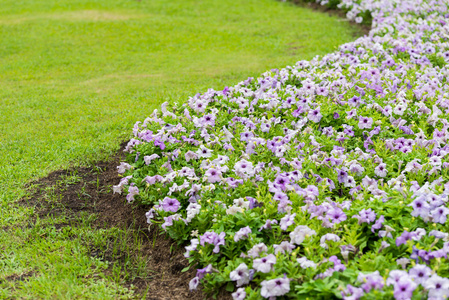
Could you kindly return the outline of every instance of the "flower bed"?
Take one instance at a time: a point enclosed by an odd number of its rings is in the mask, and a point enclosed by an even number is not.
[[[197,272],[190,285],[193,290],[201,283],[208,292],[225,285],[235,299],[252,299],[282,296],[296,298],[314,297],[356,299],[361,297],[407,299],[424,295],[434,299],[442,299],[449,294],[449,265],[446,257],[449,252],[448,215],[449,176],[448,113],[449,12],[448,3],[442,0],[428,1],[344,0],[338,7],[346,10],[348,18],[359,22],[372,17],[372,29],[369,35],[342,46],[336,52],[278,70],[272,70],[255,79],[250,78],[222,91],[210,90],[192,97],[184,104],[165,104],[142,122],[137,122],[133,131],[134,137],[127,146],[128,159],[117,168],[124,176],[113,192],[126,192],[128,201],[155,205],[147,214],[148,222],[158,224],[174,239],[182,243],[188,241],[185,255]],[[318,0],[324,5],[335,6],[337,1]]]

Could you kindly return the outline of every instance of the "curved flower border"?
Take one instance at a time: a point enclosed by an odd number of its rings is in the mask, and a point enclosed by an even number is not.
[[[278,70],[268,71],[256,79],[250,78],[222,91],[209,90],[190,98],[183,104],[165,103],[148,118],[134,126],[134,137],[126,147],[127,160],[117,167],[123,178],[112,190],[119,193],[126,192],[126,200],[153,205],[147,216],[148,222],[158,224],[173,238],[181,243],[188,242],[185,255],[197,272],[189,287],[194,290],[201,283],[208,292],[225,285],[235,299],[297,297],[407,299],[424,294],[430,299],[443,299],[449,296],[449,230],[447,221],[449,186],[448,176],[449,52],[449,2],[441,0],[316,0],[323,5],[336,6],[347,11],[347,17],[359,23],[372,18],[372,28],[369,35],[343,45],[336,52]]]

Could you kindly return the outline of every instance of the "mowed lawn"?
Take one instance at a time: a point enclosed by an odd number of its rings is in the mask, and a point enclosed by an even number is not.
[[[353,40],[358,31],[351,25],[328,15],[274,0],[251,0],[241,1],[219,0],[200,1],[186,0],[109,0],[57,0],[3,0],[0,11],[0,298],[114,298],[130,296],[132,292],[121,287],[122,275],[131,271],[118,269],[105,275],[106,263],[90,257],[86,241],[101,245],[110,238],[127,234],[118,229],[94,230],[90,225],[90,217],[86,216],[69,232],[55,228],[54,223],[64,222],[64,216],[39,220],[31,225],[28,220],[33,216],[34,208],[17,205],[18,200],[27,195],[25,184],[42,177],[55,170],[75,165],[86,165],[109,156],[117,150],[121,141],[129,138],[133,124],[147,116],[164,101],[184,101],[190,96],[211,88],[219,90],[272,68],[278,68],[331,51],[340,44]]]

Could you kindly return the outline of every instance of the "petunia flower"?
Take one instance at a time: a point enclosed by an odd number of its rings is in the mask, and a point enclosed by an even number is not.
[[[320,107],[318,107],[315,109],[310,111],[307,116],[309,120],[313,121],[315,123],[319,123],[322,117],[322,114],[320,112]]]
[[[254,259],[253,263],[253,267],[257,272],[268,273],[271,271],[274,265],[275,263],[276,265],[276,258],[273,254],[269,254],[269,255],[260,258]]]
[[[338,235],[330,233],[323,235],[320,239],[320,246],[325,249],[327,249],[329,248],[327,244],[326,245],[326,241],[332,241],[336,242],[340,241],[340,237]]]
[[[305,269],[310,268],[316,268],[317,264],[314,262],[310,260],[309,260],[305,257],[300,257],[302,258],[297,258],[297,262],[300,264],[301,268]]]
[[[198,277],[194,277],[191,281],[190,279],[189,286],[189,290],[191,290],[189,291],[196,290],[200,282],[200,279]]]
[[[264,229],[272,230],[271,229],[273,224],[278,224],[278,221],[274,219],[275,220],[271,220],[270,219],[266,220],[265,224],[258,230],[261,231]]]
[[[210,264],[208,265],[204,268],[200,269],[197,269],[196,277],[197,277],[201,280],[205,275],[211,273],[213,270],[212,265]]]
[[[379,271],[375,271],[374,273],[368,274],[359,273],[358,280],[358,281],[363,282],[362,286],[361,286],[365,292],[366,293],[370,292],[372,289],[381,290],[385,284],[384,280],[382,276],[380,276]]]
[[[290,290],[290,279],[286,277],[282,277],[284,278],[278,278],[270,280],[265,280],[261,282],[261,296],[265,298],[269,298],[274,297],[281,296],[289,292]]]
[[[128,170],[132,168],[133,167],[129,164],[124,162],[121,162],[119,166],[117,166],[118,173],[121,174],[125,173],[127,169]]]
[[[207,170],[205,174],[205,177],[209,183],[213,183],[221,181],[222,172],[219,170],[212,168],[211,168]]]
[[[208,231],[203,234],[200,238],[200,242],[201,246],[205,246],[206,243],[214,245],[213,253],[219,253],[219,246],[225,244],[225,240],[224,238],[226,234],[225,232],[220,232],[222,233],[218,234],[212,231]]]
[[[409,204],[413,209],[411,215],[415,217],[421,216],[419,217],[426,218],[428,215],[429,217],[430,210],[430,206],[427,201],[425,197],[420,197],[416,199],[410,204]]]
[[[212,156],[212,150],[211,150],[207,148],[203,145],[200,145],[200,146],[196,153],[199,158],[208,158]]]
[[[376,175],[380,177],[385,177],[387,174],[386,164],[384,163],[382,163],[377,166],[376,167],[374,170]]]
[[[140,192],[137,186],[135,186],[131,185],[128,190],[128,195],[126,197],[127,201],[130,202],[134,201],[134,197],[140,193]]]
[[[444,206],[440,206],[431,211],[430,216],[432,217],[433,221],[434,222],[438,223],[445,224],[447,219],[447,215],[449,214],[449,210],[448,208]]]
[[[161,205],[164,211],[169,212],[177,212],[180,206],[180,202],[177,199],[173,198],[165,197],[162,202]]]
[[[428,267],[424,265],[417,264],[417,265],[410,269],[409,274],[410,277],[413,278],[414,282],[419,283],[417,284],[422,284],[430,277],[432,270]]]
[[[305,238],[309,237],[313,235],[316,235],[316,231],[315,231],[311,229],[307,226],[303,225],[298,225],[292,232],[291,231],[289,235],[291,239],[291,243],[299,245],[305,240]]]
[[[250,279],[250,273],[248,267],[245,263],[241,263],[236,269],[231,272],[230,273],[230,278],[232,281],[236,281],[238,287],[249,283]]]
[[[286,215],[282,218],[281,219],[279,224],[281,229],[283,230],[287,230],[288,227],[294,224],[294,219],[296,215],[296,213],[292,214],[288,214]]]
[[[273,246],[275,254],[281,253],[283,254],[290,253],[294,250],[296,246],[293,244],[287,241],[283,241],[278,245],[279,244],[274,244]]]
[[[231,294],[232,298],[233,296],[233,300],[243,300],[245,299],[247,294],[246,293],[245,289],[243,288],[239,288],[236,290],[237,291]]]
[[[259,257],[262,253],[267,252],[268,250],[267,246],[263,243],[260,243],[255,245],[248,251],[248,255],[253,258]]]
[[[374,234],[374,230],[377,230],[381,228],[383,223],[385,220],[385,219],[383,215],[382,215],[375,221],[376,222],[372,225],[371,230]]]
[[[411,299],[413,292],[417,287],[417,285],[410,279],[406,277],[402,277],[394,286],[394,298],[397,300],[404,300]]]
[[[234,165],[234,172],[239,176],[243,178],[251,177],[255,174],[254,172],[254,168],[252,163],[244,159],[243,159],[239,161]]]
[[[326,217],[330,219],[328,220],[334,224],[338,224],[341,222],[346,220],[347,218],[346,214],[343,211],[343,210],[337,207],[337,208],[330,209],[326,215]]]
[[[391,270],[386,281],[386,284],[387,286],[394,285],[392,286],[396,285],[401,278],[408,278],[409,276],[407,272],[402,270]]]
[[[369,129],[371,128],[373,123],[373,119],[368,117],[359,117],[359,121],[358,126],[360,129]]]
[[[447,297],[449,293],[449,279],[441,277],[436,274],[434,274],[424,282],[423,287],[429,291],[428,297],[437,299],[440,298],[447,298]]]
[[[341,291],[341,294],[344,300],[356,300],[362,298],[362,297],[364,294],[364,292],[362,288],[358,288],[348,284],[345,290]]]
[[[149,165],[151,162],[152,161],[155,159],[159,158],[160,156],[157,154],[153,154],[149,156],[144,156],[144,161],[146,165]]]
[[[249,234],[252,232],[250,227],[248,226],[242,228],[238,231],[236,233],[234,236],[234,241],[237,242],[242,239],[244,239],[248,238]]]

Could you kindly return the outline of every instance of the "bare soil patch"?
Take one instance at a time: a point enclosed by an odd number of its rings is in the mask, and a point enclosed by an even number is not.
[[[3,279],[6,281],[14,281],[12,282],[24,281],[28,280],[28,278],[33,276],[34,275],[33,271],[30,271],[22,273],[18,274],[15,274],[8,276],[5,278]],[[1,283],[1,279],[0,281]]]
[[[125,281],[125,286],[134,288],[138,295],[146,294],[146,299],[203,299],[207,298],[201,291],[189,292],[189,282],[195,275],[194,267],[186,272],[180,272],[189,265],[183,255],[185,247],[178,247],[175,241],[164,234],[155,226],[149,228],[144,214],[149,210],[149,207],[127,204],[124,196],[112,193],[112,185],[118,184],[120,178],[117,172],[117,167],[124,156],[122,149],[108,161],[96,163],[93,167],[82,167],[56,171],[32,184],[33,193],[31,197],[21,200],[21,205],[31,205],[35,207],[35,214],[42,218],[64,214],[75,221],[81,213],[96,214],[95,227],[100,228],[110,228],[115,227],[134,230],[144,241],[143,245],[138,256],[148,258],[147,268],[152,271],[150,278],[137,278]],[[114,263],[121,263],[121,256],[117,251],[113,254],[111,249],[98,249],[92,247],[90,255]],[[49,186],[57,197],[57,202],[49,206],[48,193]],[[55,227],[76,226],[76,222],[57,224]],[[221,293],[220,299],[230,298],[229,294]],[[71,181],[66,178],[77,178]]]

